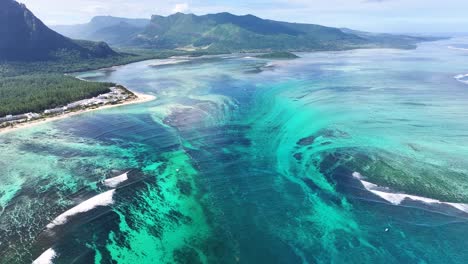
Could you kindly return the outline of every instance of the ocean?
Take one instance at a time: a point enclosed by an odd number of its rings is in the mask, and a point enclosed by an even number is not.
[[[468,258],[468,105],[468,51],[454,48],[468,44],[468,39],[460,38],[420,44],[416,50],[375,49],[332,52],[300,53],[298,60],[264,60],[241,54],[145,61],[107,69],[75,74],[79,78],[117,83],[137,92],[155,95],[157,100],[137,105],[131,105],[92,112],[0,135],[0,263],[142,263],[465,263]]]

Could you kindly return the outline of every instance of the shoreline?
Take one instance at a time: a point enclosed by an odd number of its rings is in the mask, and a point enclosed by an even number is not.
[[[63,119],[70,117],[79,115],[95,111],[102,110],[124,106],[149,102],[157,99],[157,97],[153,95],[139,93],[126,89],[134,94],[137,98],[131,98],[125,101],[115,104],[108,104],[100,106],[87,108],[48,117],[44,117],[37,119],[20,123],[5,127],[0,128],[0,135],[7,134],[19,130],[32,127],[41,124],[43,124]]]

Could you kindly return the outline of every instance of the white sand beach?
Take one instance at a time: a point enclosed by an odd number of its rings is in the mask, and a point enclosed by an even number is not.
[[[106,109],[120,107],[133,104],[138,104],[147,102],[155,100],[156,96],[146,94],[138,93],[130,91],[138,97],[125,101],[118,104],[108,104],[100,106],[69,112],[62,114],[54,116],[42,118],[21,123],[15,124],[11,126],[0,128],[0,135],[13,132],[21,129],[28,128],[33,126],[63,119],[73,116],[78,115],[85,113]]]

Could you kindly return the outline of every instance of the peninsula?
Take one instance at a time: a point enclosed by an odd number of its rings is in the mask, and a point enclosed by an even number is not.
[[[148,94],[135,93],[120,85],[115,85],[117,86],[109,88],[110,91],[92,98],[76,101],[60,107],[44,110],[43,112],[37,113],[32,112],[15,115],[8,115],[4,117],[0,117],[0,134],[15,131],[21,128],[30,127],[34,125],[57,120],[76,115],[92,111],[105,109],[120,106],[148,102],[156,99],[156,97]]]

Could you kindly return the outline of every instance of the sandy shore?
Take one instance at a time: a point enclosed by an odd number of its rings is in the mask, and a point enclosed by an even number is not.
[[[155,100],[157,98],[152,95],[137,93],[132,91],[131,92],[137,96],[137,98],[128,100],[118,104],[113,104],[115,105],[110,104],[99,106],[95,108],[91,108],[70,112],[55,116],[47,117],[21,123],[11,126],[3,128],[0,128],[0,135],[16,131],[20,129],[28,128],[36,125],[50,122],[67,118],[73,116],[94,111],[124,106],[128,105],[135,104],[143,103]]]

